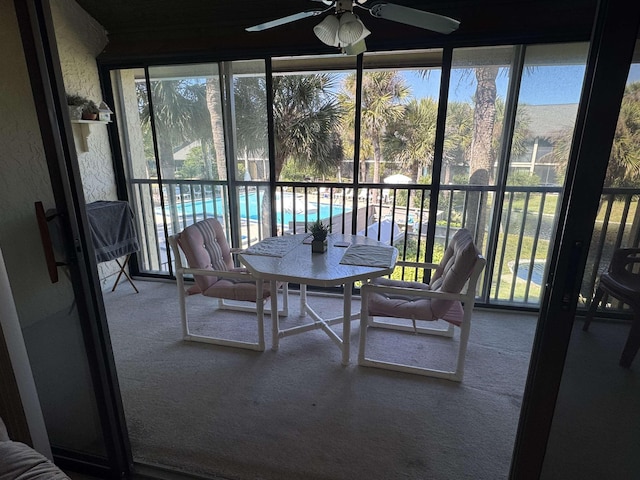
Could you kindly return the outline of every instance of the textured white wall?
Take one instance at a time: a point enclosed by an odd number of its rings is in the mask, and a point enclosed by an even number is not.
[[[72,0],[52,0],[52,11],[60,61],[66,93],[79,94],[99,104],[102,99],[96,62],[96,58],[107,43],[106,30]],[[112,159],[106,125],[102,124],[89,125],[88,152],[83,152],[76,148],[86,202],[90,203],[99,200],[117,200]],[[113,275],[119,271],[115,261],[98,264],[99,275],[103,288],[109,283],[108,277]],[[73,128],[76,145],[80,146],[80,125],[74,124]]]
[[[51,3],[60,61],[66,93],[79,94],[98,103],[102,100],[97,68],[95,59],[107,43],[106,31],[72,0],[55,0]],[[89,151],[85,153],[78,152],[78,157],[87,204],[96,200],[117,200],[111,156],[106,126],[102,124],[91,125],[91,133],[89,137]]]

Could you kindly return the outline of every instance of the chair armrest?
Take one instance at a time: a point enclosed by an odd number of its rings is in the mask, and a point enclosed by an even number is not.
[[[205,276],[210,276],[222,278],[249,279],[255,279],[250,272],[241,272],[225,271],[213,270],[190,268],[184,268],[184,267],[180,269],[179,268],[177,273],[198,275]]]
[[[417,289],[411,288],[382,285],[367,283],[362,286],[360,290],[374,291],[407,296],[418,297],[431,298],[443,300],[458,300],[462,301],[469,300],[469,293],[466,289],[459,293],[455,293]],[[475,299],[475,292],[472,298]]]
[[[396,267],[400,266],[401,267],[411,267],[427,269],[435,269],[440,265],[436,263],[413,262],[405,261],[397,261],[396,263]]]
[[[237,254],[242,253],[246,250],[245,249],[239,248],[231,248],[230,251],[231,254]]]

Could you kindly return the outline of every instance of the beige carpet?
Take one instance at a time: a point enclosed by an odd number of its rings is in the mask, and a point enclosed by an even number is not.
[[[124,405],[135,461],[160,465],[200,475],[217,475],[231,479],[297,480],[483,479],[507,478],[536,321],[536,316],[476,311],[468,349],[465,378],[461,383],[356,366],[358,321],[352,323],[352,364],[341,366],[339,348],[319,329],[281,340],[279,352],[270,351],[270,321],[267,316],[267,351],[261,353],[182,341],[175,284],[137,281],[139,295],[123,284],[113,293],[105,291],[105,301]],[[374,330],[371,336],[375,349],[390,357],[404,357],[438,366],[454,360],[452,344],[458,339],[428,338]],[[213,300],[194,295],[190,305],[195,327],[202,332],[215,326],[248,335],[254,334],[255,317],[235,312],[215,312]],[[326,317],[341,314],[341,298],[313,298],[309,301]],[[287,324],[305,321],[298,316],[298,296],[293,294]],[[359,309],[359,299],[354,298],[354,310]]]

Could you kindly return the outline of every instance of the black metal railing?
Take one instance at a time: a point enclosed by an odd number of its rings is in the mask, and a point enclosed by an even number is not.
[[[231,190],[226,182],[195,180],[163,180],[162,189],[156,180],[135,180],[131,182],[132,207],[136,213],[141,246],[137,261],[142,274],[172,275],[171,261],[167,247],[167,237],[204,218],[215,217],[223,223],[231,244],[238,247],[247,247],[270,235],[274,224],[278,235],[307,232],[310,224],[318,220],[328,224],[332,232],[366,235],[396,246],[403,261],[438,261],[450,239],[459,228],[472,228],[488,262],[479,301],[486,304],[504,304],[529,307],[539,307],[551,242],[557,223],[557,211],[561,198],[561,187],[537,186],[531,187],[505,186],[501,205],[497,205],[497,186],[441,185],[435,199],[432,185],[360,185],[358,189],[349,184],[333,183],[277,182],[274,205],[271,209],[268,183],[240,182]],[[582,285],[582,306],[588,305],[600,272],[607,268],[613,250],[622,246],[638,246],[640,237],[640,212],[638,208],[639,189],[606,189],[604,194],[590,250],[590,258]],[[399,269],[393,277],[409,280],[422,280],[415,269]]]

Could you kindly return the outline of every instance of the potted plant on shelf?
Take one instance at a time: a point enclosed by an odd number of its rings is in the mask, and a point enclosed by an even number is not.
[[[311,248],[312,252],[317,253],[324,253],[327,249],[327,238],[329,231],[329,227],[319,220],[312,224],[310,230],[313,237],[311,244]]]
[[[66,98],[69,111],[69,115],[71,120],[79,120],[82,118],[83,110],[88,100],[79,95],[73,95],[67,94]]]
[[[99,112],[99,108],[95,102],[91,100],[87,100],[83,107],[82,114],[82,120],[97,120]]]

